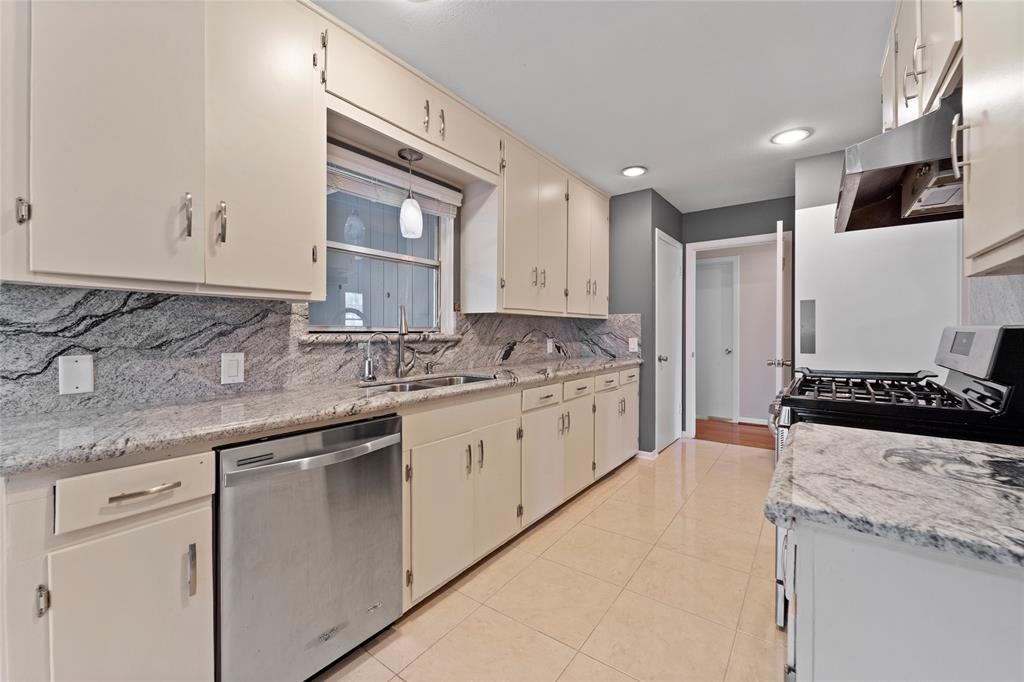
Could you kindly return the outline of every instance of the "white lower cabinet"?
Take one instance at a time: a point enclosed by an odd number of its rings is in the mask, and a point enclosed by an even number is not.
[[[470,445],[476,450],[474,556],[478,558],[486,554],[515,534],[521,528],[518,506],[520,502],[520,489],[516,483],[520,480],[521,468],[520,443],[517,434],[520,420],[512,419],[472,432],[476,441]]]
[[[49,591],[53,596],[50,620],[51,680],[212,680],[214,665],[212,538],[212,512],[209,503],[202,508],[48,553]]]
[[[566,416],[566,430],[564,442],[565,488],[564,497],[570,497],[578,492],[594,481],[595,472],[594,455],[594,404],[592,394],[564,402],[564,409]]]
[[[620,427],[621,440],[620,463],[626,461],[637,453],[638,449],[639,413],[639,383],[633,383],[622,386],[619,390],[623,395],[623,412]]]
[[[522,500],[525,525],[545,515],[564,501],[566,494],[566,470],[565,405],[556,404],[523,414],[522,471]]]
[[[595,421],[594,456],[596,477],[600,477],[621,464],[637,453],[638,448],[639,402],[638,384],[634,383],[595,394]]]

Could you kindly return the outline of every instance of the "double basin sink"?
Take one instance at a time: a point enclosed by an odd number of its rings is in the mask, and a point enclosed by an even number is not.
[[[367,391],[372,393],[383,392],[410,392],[465,384],[493,380],[494,376],[464,375],[454,375],[434,378],[423,378],[408,380],[402,380],[374,386],[367,387]]]

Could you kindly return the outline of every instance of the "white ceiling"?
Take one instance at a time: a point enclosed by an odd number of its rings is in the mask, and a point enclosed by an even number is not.
[[[879,74],[882,52],[894,6],[893,1],[703,2],[580,1],[554,2],[455,0],[357,2],[318,0],[319,4],[612,195],[652,186],[683,212],[792,195],[794,159],[836,150],[880,131]],[[809,125],[816,133],[807,141],[787,148],[770,144],[767,139],[777,131]],[[640,178],[624,178],[618,171],[629,164],[647,165],[651,172]]]

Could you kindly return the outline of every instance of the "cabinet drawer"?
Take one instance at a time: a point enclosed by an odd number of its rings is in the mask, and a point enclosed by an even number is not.
[[[215,480],[214,453],[209,452],[195,455],[61,479],[55,483],[55,534],[65,533],[213,494]]]
[[[559,384],[551,384],[545,386],[524,390],[522,396],[522,410],[525,411],[535,409],[539,407],[560,403],[562,394],[562,386]]]
[[[585,396],[591,394],[594,389],[594,377],[589,377],[585,378],[564,382],[563,387],[563,400],[567,401],[577,397]]]
[[[639,378],[639,367],[635,367],[630,369],[619,371],[619,385],[623,385],[637,382]]]
[[[619,384],[619,373],[610,373],[608,374],[600,375],[595,378],[595,391],[601,391],[617,388]]]

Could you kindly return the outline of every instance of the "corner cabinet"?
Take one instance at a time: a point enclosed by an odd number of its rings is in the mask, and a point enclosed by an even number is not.
[[[112,3],[32,2],[29,39],[15,46],[11,69],[25,69],[25,80],[4,77],[4,95],[31,101],[26,121],[11,124],[29,134],[27,196],[31,212],[10,231],[5,223],[4,249],[25,254],[5,254],[3,280],[265,296],[297,299],[323,297],[325,263],[313,255],[325,235],[323,188],[326,151],[323,94],[314,60],[319,37],[314,13],[292,0],[260,3],[181,2]]]

